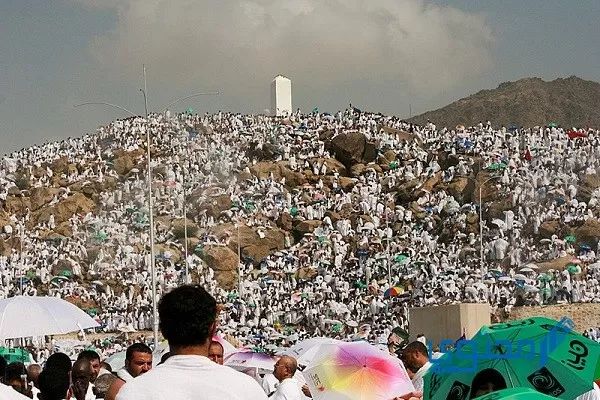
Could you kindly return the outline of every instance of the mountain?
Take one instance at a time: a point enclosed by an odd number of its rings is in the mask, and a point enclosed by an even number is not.
[[[600,127],[600,83],[584,80],[574,76],[565,79],[561,78],[548,82],[538,78],[526,78],[513,82],[506,82],[491,90],[483,90],[437,110],[427,112],[412,118],[412,122],[419,124],[425,124],[429,119],[439,128],[444,127],[453,128],[458,125],[471,126],[483,122],[490,121],[494,127],[504,126],[508,127],[513,124],[524,127],[530,127],[547,124],[553,122],[565,127]]]

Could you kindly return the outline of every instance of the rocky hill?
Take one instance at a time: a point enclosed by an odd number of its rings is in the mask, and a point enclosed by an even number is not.
[[[428,119],[440,127],[453,128],[458,125],[470,126],[490,120],[494,127],[517,125],[525,127],[542,126],[552,122],[565,127],[600,127],[600,84],[572,76],[565,79],[561,78],[547,82],[539,78],[527,78],[512,82],[506,82],[499,85],[496,89],[484,90],[437,110],[432,111],[413,117],[412,122],[419,124],[426,124]]]

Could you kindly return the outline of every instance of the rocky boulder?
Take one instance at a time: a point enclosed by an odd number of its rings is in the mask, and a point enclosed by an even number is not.
[[[276,222],[277,226],[282,229],[286,231],[291,231],[293,228],[293,223],[291,214],[285,212],[280,214]]]
[[[238,276],[238,254],[228,247],[220,246],[205,247],[201,257],[206,263],[208,267],[212,268],[215,272],[215,278],[221,287],[225,288],[227,290],[232,290],[237,286]]]
[[[596,189],[600,187],[600,174],[590,174],[592,175],[584,174],[580,174],[580,182],[576,198],[580,201],[589,202],[591,195]]]
[[[323,225],[321,220],[305,220],[296,224],[294,228],[295,232],[302,236],[303,235],[307,233],[311,233],[317,228]]]
[[[249,258],[253,259],[255,264],[258,265],[262,259],[273,252],[284,249],[286,232],[278,228],[273,228],[269,229],[263,228],[253,228],[246,226],[242,226],[238,229],[229,224],[222,224],[215,227],[213,231],[217,237],[228,236],[229,240],[228,248],[235,253],[237,258],[238,242],[241,252],[242,260]],[[260,238],[259,229],[264,237]]]
[[[357,132],[348,132],[350,133],[339,134],[325,144],[327,147],[337,160],[338,160],[348,168],[356,164],[373,162],[376,157],[376,149],[374,143],[368,141],[364,134]]]
[[[580,226],[573,228],[568,228],[567,233],[576,237],[577,243],[582,244],[587,244],[594,248],[600,239],[600,221],[595,218],[591,218],[586,221]]]
[[[546,221],[541,224],[539,229],[539,233],[542,238],[551,238],[554,234],[559,235],[561,229],[560,222],[555,220],[551,220],[553,221]]]
[[[31,211],[37,210],[44,206],[48,203],[52,201],[54,197],[58,195],[59,190],[55,188],[47,187],[35,187],[30,190],[30,195]]]
[[[131,171],[135,166],[134,155],[124,152],[123,154],[113,160],[114,169],[116,173],[122,176],[125,175]]]
[[[460,203],[464,203],[469,201],[472,197],[473,193],[474,185],[473,181],[465,177],[458,177],[448,184],[446,189],[450,195],[451,195]]]
[[[56,225],[58,225],[66,221],[75,214],[80,214],[84,215],[95,209],[95,203],[82,193],[76,193],[62,200],[57,204],[53,206],[46,206],[32,213],[28,226],[30,228],[41,222],[48,222],[50,215],[54,215]]]

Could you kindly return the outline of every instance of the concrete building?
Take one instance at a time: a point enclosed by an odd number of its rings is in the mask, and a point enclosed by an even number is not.
[[[285,76],[279,75],[271,82],[271,112],[273,115],[280,116],[290,115],[292,112],[292,97],[291,80]]]
[[[409,328],[411,341],[416,339],[417,334],[424,334],[427,340],[431,340],[434,347],[439,345],[442,340],[451,340],[454,342],[460,338],[464,330],[466,338],[469,339],[484,325],[489,325],[491,321],[490,308],[489,304],[469,303],[451,305],[422,307],[413,308],[409,309]]]

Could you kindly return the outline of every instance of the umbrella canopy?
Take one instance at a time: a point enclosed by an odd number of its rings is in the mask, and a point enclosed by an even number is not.
[[[567,236],[563,239],[568,243],[572,243],[576,242],[576,237],[571,235]]]
[[[532,389],[519,387],[520,388],[514,388],[499,390],[477,398],[479,400],[548,400],[555,399],[551,396],[549,396]]]
[[[483,327],[471,340],[463,342],[454,350],[434,361],[434,366],[425,374],[425,397],[429,399],[444,399],[451,393],[463,392],[467,396],[474,378],[482,371],[494,370],[501,375],[508,387],[523,387],[532,388],[542,393],[566,399],[572,399],[592,389],[592,383],[596,377],[596,362],[600,354],[600,345],[572,331],[572,325],[540,317],[529,318],[504,324],[495,324]],[[469,397],[459,397],[465,399]]]
[[[99,327],[98,323],[85,312],[69,302],[56,297],[39,297],[18,296],[0,300],[0,339],[5,339],[71,333],[83,329]]]
[[[245,370],[251,368],[255,368],[259,370],[259,373],[264,373],[273,372],[275,361],[268,355],[264,353],[240,351],[232,354],[224,360],[224,365],[228,366],[237,370]]]
[[[291,347],[284,352],[284,354],[295,358],[298,364],[303,365],[309,365],[321,350],[322,346],[329,344],[343,343],[338,340],[322,337],[317,337],[304,340]]]
[[[396,286],[397,287],[392,287],[388,289],[384,292],[384,298],[387,298],[396,296],[401,294],[404,293],[404,288]]]
[[[414,387],[405,369],[398,359],[364,341],[324,345],[320,354],[303,372],[306,381],[315,400],[335,400],[350,399],[373,400],[388,400],[414,391]]]

